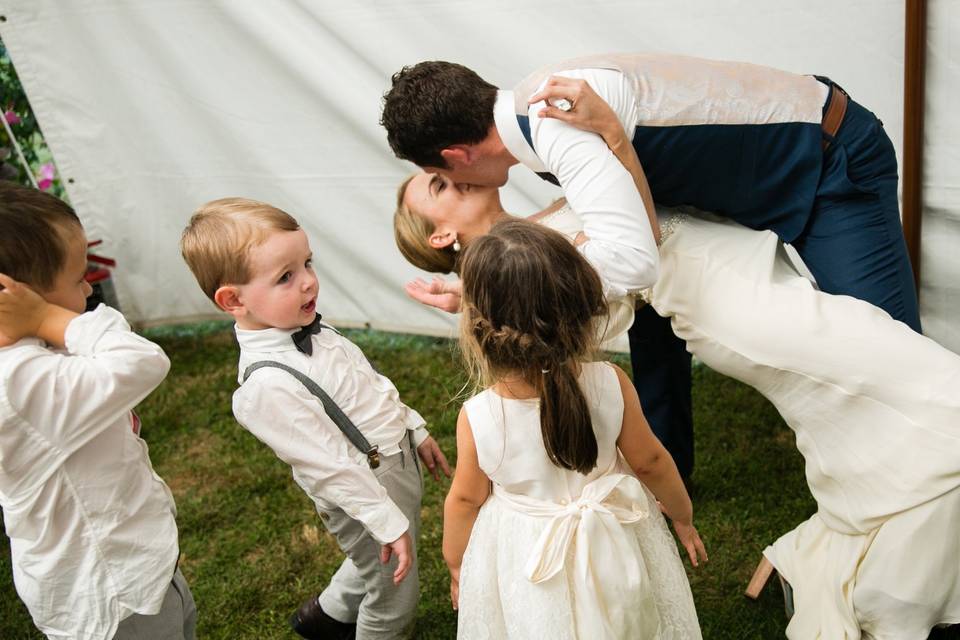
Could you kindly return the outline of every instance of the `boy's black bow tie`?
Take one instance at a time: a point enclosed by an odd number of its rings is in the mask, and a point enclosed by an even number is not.
[[[309,356],[312,356],[312,335],[320,332],[322,328],[321,320],[322,318],[321,314],[317,313],[314,319],[310,324],[303,327],[295,332],[291,336],[292,340],[298,351]]]

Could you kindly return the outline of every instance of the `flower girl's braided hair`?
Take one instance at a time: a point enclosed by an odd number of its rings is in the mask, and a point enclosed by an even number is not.
[[[490,384],[509,376],[520,376],[539,391],[541,430],[546,451],[553,464],[585,474],[595,467],[598,451],[587,402],[578,382],[579,366],[595,348],[594,318],[607,312],[600,277],[564,236],[537,224],[520,220],[498,223],[487,235],[472,241],[462,255],[460,273],[463,284],[463,312],[461,324],[461,346],[468,364],[483,383]]]

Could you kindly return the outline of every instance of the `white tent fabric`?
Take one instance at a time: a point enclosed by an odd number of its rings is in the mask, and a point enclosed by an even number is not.
[[[921,246],[921,278],[920,297],[924,333],[960,354],[960,228],[960,127],[955,116],[960,94],[960,3],[949,0],[938,0],[928,4],[928,35],[926,79],[926,103],[924,128],[923,211]]]
[[[551,60],[604,51],[661,51],[745,61],[830,76],[881,117],[898,149],[902,146],[903,0],[741,0],[737,2],[654,0],[627,2],[518,0],[474,1],[383,0],[378,2],[219,0],[88,0],[66,3],[53,0],[7,0],[0,29],[89,237],[104,239],[104,252],[120,260],[116,277],[122,308],[132,320],[153,323],[217,316],[214,306],[202,296],[178,254],[178,237],[193,208],[209,199],[237,194],[266,201],[293,213],[311,236],[321,283],[320,310],[334,323],[448,336],[455,320],[410,301],[400,287],[419,272],[406,265],[393,243],[391,221],[396,185],[415,168],[393,158],[378,122],[381,97],[394,70],[423,59],[446,59],[466,64],[494,83],[507,88],[533,68]],[[947,108],[958,91],[957,6],[949,0],[933,0],[931,4],[927,146],[928,219],[925,225],[924,319],[931,334],[960,351],[956,289],[960,170],[955,144],[960,133]],[[504,195],[508,210],[530,213],[560,193],[519,167]]]

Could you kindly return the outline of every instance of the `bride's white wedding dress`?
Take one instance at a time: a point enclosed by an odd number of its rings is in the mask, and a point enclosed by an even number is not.
[[[819,508],[817,513],[763,552],[794,589],[795,611],[786,632],[793,640],[860,638],[925,638],[933,624],[960,622],[960,357],[912,330],[873,305],[850,297],[823,294],[795,270],[777,236],[706,215],[672,212],[660,219],[664,234],[659,282],[643,295],[661,315],[671,317],[673,329],[695,356],[712,368],[755,387],[774,404],[796,436],[796,445],[804,457],[806,479]],[[576,214],[566,207],[542,222],[568,234],[577,226]]]

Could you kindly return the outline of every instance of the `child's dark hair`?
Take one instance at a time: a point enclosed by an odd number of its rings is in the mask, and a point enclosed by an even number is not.
[[[67,248],[64,232],[82,229],[79,218],[68,204],[52,195],[5,180],[0,180],[0,272],[41,292],[50,290],[65,263]]]
[[[546,451],[553,464],[586,474],[596,466],[598,449],[587,402],[578,382],[579,365],[590,353],[595,345],[594,318],[607,312],[599,275],[562,235],[534,223],[523,221],[508,221],[495,225],[489,234],[472,241],[462,255],[460,273],[463,284],[461,343],[467,362],[488,384],[510,374],[518,374],[539,391],[541,430]]]

